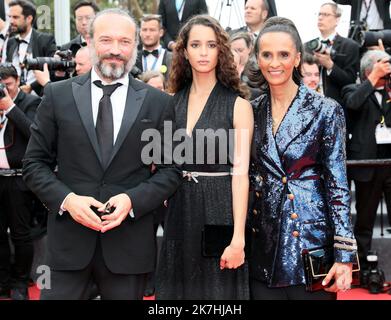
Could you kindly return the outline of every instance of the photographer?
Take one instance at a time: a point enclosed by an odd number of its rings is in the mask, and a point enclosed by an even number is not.
[[[314,39],[320,41],[322,50],[311,51],[310,46],[314,41],[310,41],[305,44],[306,51],[312,53],[318,61],[321,67],[320,74],[321,72],[320,84],[321,92],[327,97],[333,98],[343,106],[341,91],[344,86],[355,82],[356,80],[359,67],[359,45],[352,40],[345,38],[337,34],[336,29],[342,13],[340,8],[334,3],[325,3],[320,8],[318,15],[318,26],[321,36],[319,39]]]
[[[74,57],[77,51],[82,47],[88,46],[86,41],[89,37],[89,27],[91,22],[99,11],[98,5],[93,1],[82,0],[77,2],[73,8],[74,15],[75,19],[75,25],[78,35],[69,42],[61,46],[60,51],[71,50]]]
[[[390,0],[333,0],[335,3],[343,5],[351,5],[351,15],[350,19],[351,23],[357,26],[361,24],[365,25],[368,30],[374,30],[391,29],[390,8]]]
[[[21,171],[23,158],[30,135],[30,127],[41,99],[35,96],[24,93],[19,87],[19,77],[15,67],[10,64],[0,64],[1,85],[0,92],[0,117],[1,121],[0,130],[0,297],[6,297],[17,300],[23,300],[28,299],[27,289],[34,252],[30,226],[33,204],[36,198],[28,189],[23,180]],[[8,227],[15,250],[15,261],[11,268],[10,250],[7,231]]]
[[[56,44],[53,35],[36,31],[33,27],[36,16],[36,8],[30,1],[22,0],[14,0],[9,3],[10,30],[15,36],[9,39],[6,50],[6,61],[11,62],[17,70],[20,77],[21,89],[27,93],[31,93],[32,89],[37,95],[41,94],[42,87],[38,83],[35,78],[33,72],[29,71],[24,68],[23,63],[26,57],[52,57],[56,50]]]
[[[352,136],[348,144],[348,159],[354,160],[391,158],[391,107],[389,98],[391,66],[389,62],[390,57],[386,52],[378,50],[370,50],[361,58],[361,77],[362,81],[361,85],[352,84],[343,89],[343,96],[351,121]],[[391,212],[391,167],[361,167],[349,169],[350,176],[355,181],[356,197],[356,208],[357,216],[354,230],[358,245],[358,250],[363,273],[368,267],[366,258],[371,246],[373,230],[378,206],[383,192],[384,192],[388,211]]]

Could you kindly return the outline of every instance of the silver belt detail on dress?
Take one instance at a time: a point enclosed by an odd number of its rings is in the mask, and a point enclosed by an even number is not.
[[[197,183],[198,183],[198,181],[197,177],[202,176],[215,177],[228,176],[232,174],[229,172],[196,172],[182,171],[184,179],[186,176],[190,182],[192,180]]]
[[[9,176],[22,176],[22,169],[0,169],[0,176],[8,177]]]

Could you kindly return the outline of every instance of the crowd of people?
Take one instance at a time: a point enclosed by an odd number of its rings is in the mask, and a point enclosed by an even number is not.
[[[369,268],[366,257],[370,250],[377,208],[383,194],[391,218],[390,168],[347,168],[346,160],[391,159],[390,74],[389,44],[379,40],[376,47],[363,47],[351,38],[342,37],[336,30],[342,13],[338,4],[352,4],[352,26],[365,26],[367,32],[389,28],[389,1],[342,1],[326,2],[319,7],[318,18],[319,38],[303,43],[293,21],[278,16],[274,0],[246,0],[244,10],[245,27],[225,31],[218,21],[209,15],[205,0],[160,0],[157,14],[145,14],[138,22],[122,9],[113,8],[101,11],[94,1],[80,0],[72,7],[78,35],[68,43],[56,47],[54,36],[35,30],[36,8],[32,0],[2,1],[7,15],[0,20],[0,82],[0,298],[28,299],[28,288],[33,274],[34,242],[43,235],[46,240],[45,256],[40,262],[51,269],[51,287],[41,289],[41,299],[138,299],[155,294],[156,299],[199,300],[295,299],[334,300],[337,292],[351,289],[353,266],[359,260],[362,270]],[[313,248],[331,248],[332,262],[322,283],[323,290],[309,291],[302,253]],[[355,185],[357,217],[354,226],[351,217],[351,182]],[[163,241],[159,251],[156,233],[159,226],[164,227]],[[26,59],[35,59],[38,67],[30,67]]]

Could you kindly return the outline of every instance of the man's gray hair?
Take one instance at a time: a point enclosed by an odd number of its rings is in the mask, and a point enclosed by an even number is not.
[[[135,20],[130,14],[127,10],[125,10],[117,8],[110,8],[99,12],[96,14],[90,25],[89,32],[91,39],[93,39],[94,31],[94,25],[97,19],[101,16],[110,14],[114,14],[126,17],[127,18],[134,24],[136,32],[135,38],[136,42],[136,48],[138,45],[138,28],[137,24]]]
[[[360,64],[360,74],[362,79],[364,80],[367,78],[366,73],[372,71],[375,63],[384,58],[390,58],[389,53],[388,55],[385,51],[379,50],[370,50],[365,53],[361,59]]]
[[[331,6],[334,14],[337,18],[341,17],[343,12],[342,13],[342,9],[335,3],[331,2],[328,2],[324,3],[320,6],[322,7],[326,5]]]

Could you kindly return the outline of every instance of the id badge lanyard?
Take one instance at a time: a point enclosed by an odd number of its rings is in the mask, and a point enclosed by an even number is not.
[[[151,71],[155,70],[156,66],[157,63],[160,57],[161,52],[161,48],[160,47],[158,51],[159,53],[158,57],[155,57],[155,60],[151,68],[149,70],[147,67],[147,57],[144,56],[143,59],[143,69],[146,71]]]

